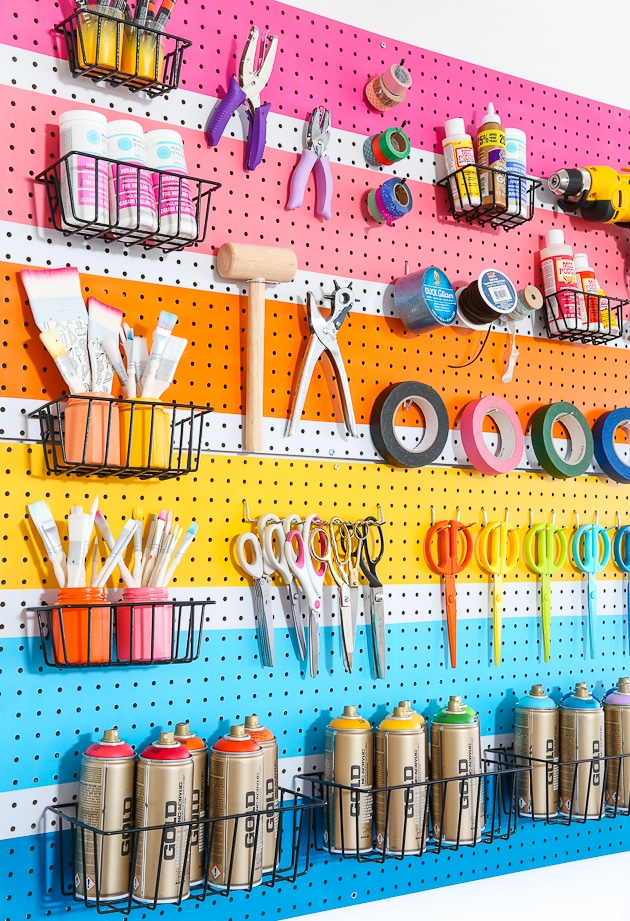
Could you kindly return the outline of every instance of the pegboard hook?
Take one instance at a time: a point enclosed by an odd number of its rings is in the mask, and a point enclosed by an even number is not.
[[[377,503],[377,508],[379,515],[379,519],[377,523],[380,525],[383,525],[387,523],[384,518],[383,511],[382,507],[380,503]]]
[[[243,516],[243,520],[250,523],[257,523],[258,519],[251,518],[249,511],[248,503],[246,499],[242,499],[244,509]]]
[[[615,519],[616,517],[616,528],[618,529],[621,527],[620,522],[620,514],[618,510],[616,513]]]
[[[431,505],[431,525],[432,527],[435,523],[435,509],[434,505]]]
[[[578,512],[575,509],[574,511],[575,525],[576,529],[579,529],[580,525],[580,520]]]
[[[487,513],[485,507],[482,506],[482,527],[486,527],[488,523]]]

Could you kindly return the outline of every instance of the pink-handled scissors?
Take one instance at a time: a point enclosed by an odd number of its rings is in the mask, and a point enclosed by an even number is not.
[[[322,608],[323,583],[327,565],[323,561],[316,567],[310,552],[310,530],[313,522],[319,523],[321,519],[315,515],[307,516],[302,534],[296,530],[290,530],[286,537],[285,553],[288,565],[306,597],[309,607],[309,651],[310,671],[312,678],[318,674],[319,654],[319,627]],[[322,545],[326,540],[326,536],[323,532],[320,537],[320,547],[323,555],[328,547]]]

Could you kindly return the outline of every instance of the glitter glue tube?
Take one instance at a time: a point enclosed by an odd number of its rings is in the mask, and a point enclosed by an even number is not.
[[[108,156],[120,162],[111,165],[110,190],[110,214],[112,223],[119,227],[142,233],[154,233],[158,228],[157,210],[151,176],[147,166],[147,158],[142,127],[137,123],[126,118],[109,122],[107,134]]]
[[[195,240],[197,234],[196,208],[192,200],[189,179],[153,172],[152,178],[159,218],[159,233]],[[146,133],[144,137],[148,164],[152,170],[164,170],[185,177],[187,172],[182,135],[175,131],[168,129],[158,129]]]
[[[365,95],[371,105],[379,111],[384,111],[395,106],[405,99],[406,91],[412,86],[412,79],[410,74],[403,65],[404,61],[399,64],[391,65],[389,69],[379,76],[369,81],[365,88]]]
[[[107,157],[107,121],[105,116],[90,109],[65,111],[59,118],[60,138],[60,157],[76,152],[60,165],[63,227],[70,229],[89,223],[110,226],[109,208],[108,163],[104,160],[97,161],[95,157]]]

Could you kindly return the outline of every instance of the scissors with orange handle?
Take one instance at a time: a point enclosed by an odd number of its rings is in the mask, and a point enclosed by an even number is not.
[[[477,554],[479,565],[493,580],[493,600],[492,604],[494,639],[494,665],[499,665],[501,660],[501,645],[503,606],[503,580],[517,563],[520,550],[520,541],[516,526],[508,524],[506,511],[506,521],[499,522],[484,523],[477,540]]]
[[[424,551],[428,564],[435,573],[444,576],[446,612],[450,662],[452,667],[456,667],[457,642],[456,607],[456,575],[463,571],[469,563],[473,552],[473,541],[469,528],[456,519],[437,521],[432,524],[425,538]],[[434,551],[434,542],[437,546],[437,557]]]

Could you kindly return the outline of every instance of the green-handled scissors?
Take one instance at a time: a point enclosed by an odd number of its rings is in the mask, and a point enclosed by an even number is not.
[[[501,660],[501,646],[503,603],[503,580],[517,563],[520,549],[520,541],[516,526],[508,524],[506,511],[506,520],[502,522],[485,522],[477,538],[477,554],[479,566],[493,578],[493,600],[492,604],[494,639],[494,665],[499,665]]]
[[[597,597],[596,574],[605,568],[610,559],[611,549],[611,544],[609,536],[605,528],[595,522],[577,527],[572,539],[571,546],[572,556],[575,564],[583,573],[587,574],[587,625],[589,644],[589,654],[592,659],[595,655],[595,642],[594,637]]]
[[[526,564],[530,570],[540,576],[542,632],[544,661],[548,662],[550,658],[551,618],[551,584],[550,577],[562,567],[566,560],[568,548],[566,536],[562,528],[556,525],[553,521],[549,523],[531,524],[523,542],[523,553]]]

